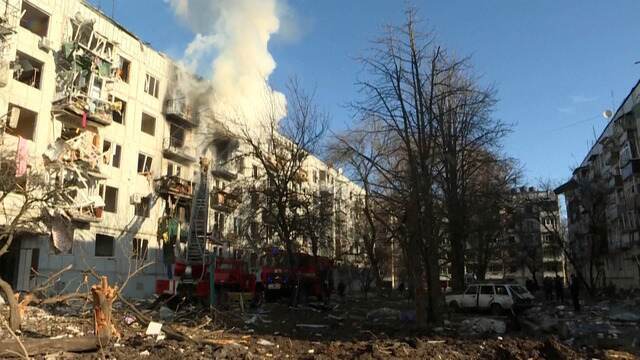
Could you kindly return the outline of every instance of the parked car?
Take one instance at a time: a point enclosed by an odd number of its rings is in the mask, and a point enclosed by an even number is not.
[[[470,284],[462,294],[451,293],[445,296],[446,303],[452,310],[488,310],[495,314],[499,314],[507,310],[518,310],[532,306],[534,296],[525,288],[519,284],[509,283],[505,284],[499,283],[483,283],[481,284]]]

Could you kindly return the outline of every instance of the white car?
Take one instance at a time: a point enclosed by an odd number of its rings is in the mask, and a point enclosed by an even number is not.
[[[470,309],[483,310],[489,310],[494,314],[499,314],[506,310],[512,309],[517,310],[523,308],[530,307],[535,298],[527,289],[518,284],[485,283],[481,284],[470,284],[462,294],[449,294],[445,296],[446,305],[454,310],[466,310]]]

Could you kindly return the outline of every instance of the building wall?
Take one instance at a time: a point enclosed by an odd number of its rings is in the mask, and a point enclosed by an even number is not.
[[[614,285],[619,288],[636,288],[640,286],[640,197],[640,171],[638,143],[638,126],[640,118],[640,88],[637,83],[617,110],[602,133],[586,155],[579,167],[575,169],[570,180],[555,191],[564,194],[567,206],[569,239],[573,256],[578,259],[577,264],[589,282],[592,277],[596,286]],[[591,207],[589,187],[599,189],[598,192],[607,194],[596,205]],[[593,224],[606,226],[606,238],[599,242],[592,230]],[[594,243],[602,245],[593,247]]]

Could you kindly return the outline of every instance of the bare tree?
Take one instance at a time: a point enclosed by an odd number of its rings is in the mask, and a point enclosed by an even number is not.
[[[304,212],[308,199],[302,185],[307,179],[305,165],[310,156],[318,150],[328,125],[328,116],[318,108],[314,101],[314,96],[303,91],[298,81],[293,78],[287,85],[287,103],[286,116],[280,119],[283,109],[278,108],[278,103],[270,94],[266,100],[268,111],[263,114],[256,114],[259,124],[259,131],[245,123],[241,128],[241,140],[246,150],[242,153],[243,157],[257,161],[261,170],[254,174],[253,185],[247,188],[253,199],[254,213],[259,214],[264,225],[275,231],[278,240],[287,251],[289,267],[292,275],[296,264],[294,254],[301,244],[301,237],[305,235],[301,230],[300,217]]]
[[[477,279],[484,280],[490,263],[500,261],[502,250],[500,239],[505,227],[505,221],[512,199],[511,190],[521,176],[517,163],[512,159],[502,159],[488,152],[486,156],[494,160],[485,162],[485,166],[475,173],[468,186],[468,192],[465,200],[469,211],[469,222],[467,259],[473,270]]]
[[[0,258],[7,253],[17,234],[21,232],[33,232],[43,228],[42,215],[46,213],[46,209],[52,207],[55,201],[65,190],[57,187],[51,186],[44,173],[29,170],[23,175],[16,178],[15,153],[3,152],[0,162],[0,205],[2,209],[3,225],[0,229]],[[18,330],[21,323],[21,318],[18,301],[15,296],[11,285],[0,277],[0,289],[4,294],[10,306],[10,317],[9,322],[12,330]]]
[[[389,200],[396,202],[395,210],[403,209],[396,217],[403,227],[408,265],[411,269],[410,280],[414,284],[417,321],[423,324],[425,320],[441,322],[443,301],[439,281],[440,272],[439,255],[439,237],[435,231],[434,202],[434,173],[437,162],[433,105],[438,99],[437,83],[447,67],[441,47],[434,46],[430,37],[416,30],[415,11],[409,9],[405,25],[388,27],[385,36],[378,40],[368,56],[361,58],[370,79],[359,82],[364,98],[353,106],[364,119],[375,119],[381,123],[380,131],[388,132],[392,138],[384,159],[375,165],[381,177],[381,185],[389,189]],[[423,279],[425,279],[428,291],[426,300]]]
[[[366,122],[368,129],[353,129],[336,136],[328,146],[329,156],[331,160],[343,166],[352,179],[361,185],[363,190],[362,203],[362,213],[367,223],[363,226],[362,237],[363,247],[375,281],[378,286],[382,285],[381,268],[381,260],[376,249],[376,245],[381,245],[380,240],[385,237],[385,227],[379,222],[390,220],[381,213],[381,207],[376,203],[385,196],[379,196],[377,184],[379,179],[377,168],[381,162],[382,157],[387,156],[385,146],[388,133],[383,131],[377,131],[368,126],[381,126],[379,122],[374,120]]]
[[[490,87],[482,87],[477,79],[472,76],[469,70],[468,58],[459,60],[443,54],[442,58],[444,63],[438,75],[434,88],[438,95],[430,108],[434,119],[435,135],[438,150],[439,164],[436,178],[442,190],[447,220],[447,234],[450,245],[450,252],[453,288],[460,291],[464,289],[465,281],[465,252],[468,235],[469,205],[467,201],[471,184],[477,173],[491,164],[495,159],[484,154],[499,147],[500,141],[508,132],[508,128],[501,122],[493,118],[492,113],[496,102],[494,89]]]

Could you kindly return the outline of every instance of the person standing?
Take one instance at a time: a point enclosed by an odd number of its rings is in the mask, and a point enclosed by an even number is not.
[[[554,281],[556,296],[556,301],[557,299],[560,303],[564,303],[564,287],[562,278],[560,276],[556,276]]]
[[[543,287],[545,296],[545,300],[550,301],[548,300],[553,300],[553,284],[552,279],[548,277],[544,277],[543,280]]]
[[[576,275],[572,274],[571,276],[570,289],[572,300],[574,307],[575,312],[580,312],[579,291],[580,286],[579,281]]]

